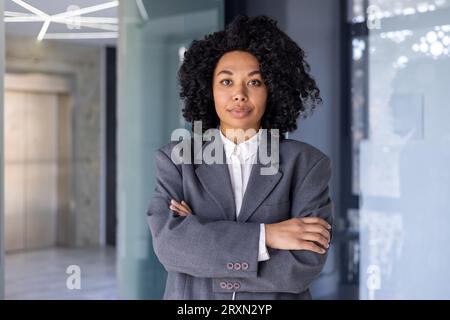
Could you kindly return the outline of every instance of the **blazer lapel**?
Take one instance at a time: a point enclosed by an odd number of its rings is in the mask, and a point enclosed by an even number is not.
[[[224,218],[227,220],[236,220],[235,204],[234,195],[232,188],[231,180],[226,159],[224,148],[219,136],[217,148],[222,148],[223,158],[222,164],[212,163],[214,164],[207,164],[202,161],[195,170],[197,176],[203,187],[208,193],[222,209]],[[208,141],[202,145],[202,152],[208,144],[213,143],[213,141]]]
[[[207,192],[222,209],[224,218],[233,221],[246,222],[260,205],[267,197],[277,184],[283,175],[280,169],[272,175],[261,175],[261,168],[268,168],[274,164],[279,166],[279,162],[275,163],[262,164],[258,151],[256,164],[253,165],[238,218],[236,220],[236,214],[234,194],[232,187],[230,175],[226,159],[224,147],[220,137],[218,137],[218,144],[217,148],[222,148],[223,160],[221,165],[216,163],[210,164],[202,163],[197,166],[195,172],[202,185]],[[266,141],[263,140],[258,148],[265,147],[267,142],[267,150],[271,150],[270,132]],[[202,155],[205,147],[214,141],[208,141],[202,145]],[[279,150],[274,151],[279,153]]]
[[[266,164],[262,164],[259,155],[259,151],[258,149],[257,163],[253,165],[244,196],[241,208],[237,221],[242,222],[246,222],[271,192],[277,184],[283,175],[283,174],[279,168],[279,161],[276,163],[272,163],[278,165],[278,169],[276,173],[272,175],[261,175],[261,168],[270,168],[271,163]],[[267,142],[267,150],[271,150],[270,148],[271,144],[269,139],[270,137],[270,133],[269,131]],[[263,142],[259,147],[266,146]],[[277,150],[278,154],[280,154],[278,148]]]

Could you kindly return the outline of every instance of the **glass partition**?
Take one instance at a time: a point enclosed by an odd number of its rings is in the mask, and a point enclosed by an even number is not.
[[[448,299],[450,295],[450,275],[446,272],[450,267],[450,259],[446,245],[450,240],[448,229],[450,225],[450,169],[450,129],[448,122],[450,115],[450,0],[428,1],[420,0],[373,0],[369,1],[353,1],[354,8],[348,12],[360,12],[351,19],[355,24],[360,23],[359,34],[353,35],[352,91],[353,192],[359,196],[360,288],[360,299]],[[360,9],[362,2],[365,6],[362,15]]]

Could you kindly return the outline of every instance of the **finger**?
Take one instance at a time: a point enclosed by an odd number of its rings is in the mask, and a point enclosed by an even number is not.
[[[181,203],[174,200],[172,200],[171,203],[173,205],[179,209],[180,209],[184,210],[185,208]]]
[[[301,218],[303,222],[311,224],[320,224],[327,229],[331,229],[331,225],[327,223],[324,219],[317,217],[303,217],[305,218]]]
[[[189,213],[187,209],[182,205],[174,200],[172,200],[171,203],[171,205],[175,207],[180,211],[187,213]]]
[[[186,211],[174,206],[175,205],[170,205],[170,209],[177,212],[178,213],[186,215],[189,213],[187,212]]]
[[[172,199],[169,204],[169,207],[173,210],[177,209],[175,210],[179,211],[184,212],[187,211],[176,201]]]
[[[184,201],[183,201],[180,203],[173,199],[171,200],[171,204],[178,208],[180,210],[185,213],[190,214],[192,213],[192,211],[188,204]]]
[[[182,203],[188,210],[191,214],[192,212],[192,211],[188,204],[183,200]]]
[[[305,226],[304,227],[307,232],[319,233],[323,236],[329,241],[330,241],[331,237],[330,232],[325,228],[321,225],[317,224],[305,224]]]
[[[178,204],[178,208],[179,208],[185,212],[189,214],[193,212],[192,211],[189,206],[188,206],[186,202],[182,201],[181,203],[176,203]]]
[[[301,239],[304,240],[313,241],[318,243],[323,246],[321,247],[327,248],[329,247],[329,243],[327,239],[320,234],[318,233],[313,233],[305,232],[307,233],[303,233]]]
[[[171,205],[170,208],[171,210],[175,212],[175,214],[182,216],[186,216],[189,214],[184,212],[183,212]]]
[[[192,213],[191,212],[190,209],[185,206],[181,204],[180,203],[180,208],[182,208],[183,212],[187,213],[188,214]]]
[[[312,242],[308,241],[304,241],[303,244],[304,250],[306,250],[314,252],[321,254],[323,254],[327,251],[325,249],[321,248],[317,245]]]

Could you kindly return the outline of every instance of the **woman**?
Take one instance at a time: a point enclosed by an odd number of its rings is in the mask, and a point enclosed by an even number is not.
[[[186,52],[179,74],[181,89],[180,95],[185,104],[183,115],[188,122],[201,121],[202,131],[219,128],[219,138],[202,144],[202,152],[213,142],[223,151],[223,163],[192,162],[179,163],[174,161],[173,154],[176,143],[172,142],[159,149],[156,154],[156,188],[147,213],[155,253],[168,272],[164,299],[310,299],[309,286],[319,275],[325,262],[331,237],[332,209],[328,185],[331,173],[329,157],[308,144],[285,138],[285,133],[297,129],[296,122],[299,115],[305,118],[314,108],[315,104],[321,102],[319,90],[309,71],[303,50],[276,26],[276,21],[264,16],[253,17],[238,16],[225,30],[206,36],[204,40],[194,41]],[[262,138],[267,133],[265,129],[278,129],[279,135],[277,171],[272,174],[260,174],[264,166],[259,150],[278,141]]]

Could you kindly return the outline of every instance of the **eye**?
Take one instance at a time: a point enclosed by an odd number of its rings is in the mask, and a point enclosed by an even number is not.
[[[222,80],[218,83],[224,84],[222,85],[228,86],[231,82],[231,80],[225,79]],[[228,83],[223,83],[226,82]]]
[[[255,79],[253,80],[251,80],[248,82],[253,84],[251,85],[258,86],[259,86],[263,83],[259,80]]]

